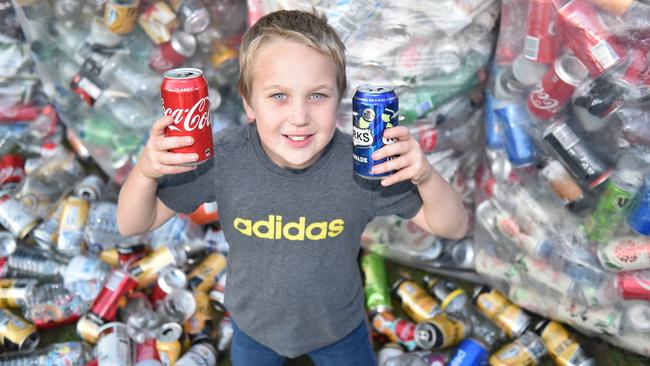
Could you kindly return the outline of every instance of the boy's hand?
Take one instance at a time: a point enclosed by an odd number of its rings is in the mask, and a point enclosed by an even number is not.
[[[379,174],[390,171],[395,171],[395,173],[381,180],[382,186],[388,186],[406,180],[411,180],[413,184],[419,185],[425,182],[431,178],[433,174],[433,168],[429,163],[419,144],[410,134],[409,130],[403,126],[398,126],[384,130],[384,138],[397,140],[394,143],[386,145],[372,154],[373,160],[378,160],[389,157],[395,157],[383,163],[373,167],[372,174]]]
[[[194,162],[198,159],[198,155],[193,153],[176,153],[170,152],[167,150],[188,146],[193,143],[193,137],[165,137],[164,131],[166,127],[172,123],[173,119],[169,116],[165,116],[154,123],[151,129],[149,138],[140,157],[135,169],[139,169],[142,174],[148,178],[155,179],[168,174],[177,174],[187,172],[196,169],[196,166],[185,166],[179,165]]]

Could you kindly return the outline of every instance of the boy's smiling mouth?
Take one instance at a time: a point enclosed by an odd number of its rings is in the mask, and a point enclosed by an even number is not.
[[[291,146],[297,147],[301,147],[307,145],[311,140],[314,135],[312,134],[302,134],[300,135],[284,135],[284,136],[288,141]]]

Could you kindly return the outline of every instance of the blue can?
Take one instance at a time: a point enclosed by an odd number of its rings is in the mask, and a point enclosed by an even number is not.
[[[399,113],[398,99],[392,87],[379,85],[363,85],[358,87],[353,99],[353,154],[354,170],[357,175],[367,179],[379,179],[391,175],[393,171],[380,174],[372,174],[372,168],[390,159],[388,158],[377,160],[372,159],[373,152],[394,141],[383,137],[384,130],[398,125]]]
[[[486,366],[488,359],[488,350],[483,344],[476,340],[471,338],[467,338],[460,343],[452,355],[447,365],[450,366]]]
[[[646,176],[643,184],[636,196],[631,210],[630,211],[627,218],[627,223],[630,228],[639,234],[646,236],[650,236],[650,176]]]
[[[531,127],[533,121],[528,112],[525,104],[521,103],[509,104],[494,110],[498,118],[503,132],[505,149],[509,161],[516,167],[523,167],[531,165],[535,163],[537,158],[536,146],[527,129]]]
[[[487,92],[485,94],[485,103],[484,107],[485,113],[484,125],[486,142],[487,147],[492,150],[499,150],[504,148],[504,142],[503,131],[498,123],[498,119],[495,113],[494,108],[495,104],[494,97],[491,93]]]

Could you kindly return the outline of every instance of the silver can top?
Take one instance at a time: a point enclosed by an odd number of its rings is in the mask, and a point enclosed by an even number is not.
[[[565,54],[557,59],[554,64],[555,70],[559,78],[565,82],[571,85],[576,86],[580,84],[587,76],[588,72],[587,68],[574,56],[570,54]]]
[[[177,68],[164,72],[163,77],[167,79],[190,79],[198,77],[203,74],[202,70],[195,68]]]
[[[173,33],[171,40],[171,45],[174,50],[179,54],[186,57],[191,57],[196,52],[197,44],[196,38],[190,33],[179,30]]]
[[[357,91],[364,93],[373,94],[381,94],[394,91],[394,87],[387,85],[379,85],[365,84],[358,87],[357,86]]]

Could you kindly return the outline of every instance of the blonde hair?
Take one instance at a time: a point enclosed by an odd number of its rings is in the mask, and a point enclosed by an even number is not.
[[[239,91],[244,98],[249,101],[252,83],[252,69],[255,57],[262,45],[277,37],[283,39],[294,41],[308,46],[330,57],[336,66],[336,81],[340,101],[347,87],[346,70],[345,47],[333,28],[327,24],[326,16],[319,16],[315,13],[293,10],[281,10],[267,14],[261,18],[244,34],[241,45],[239,63],[240,67],[239,78]]]

